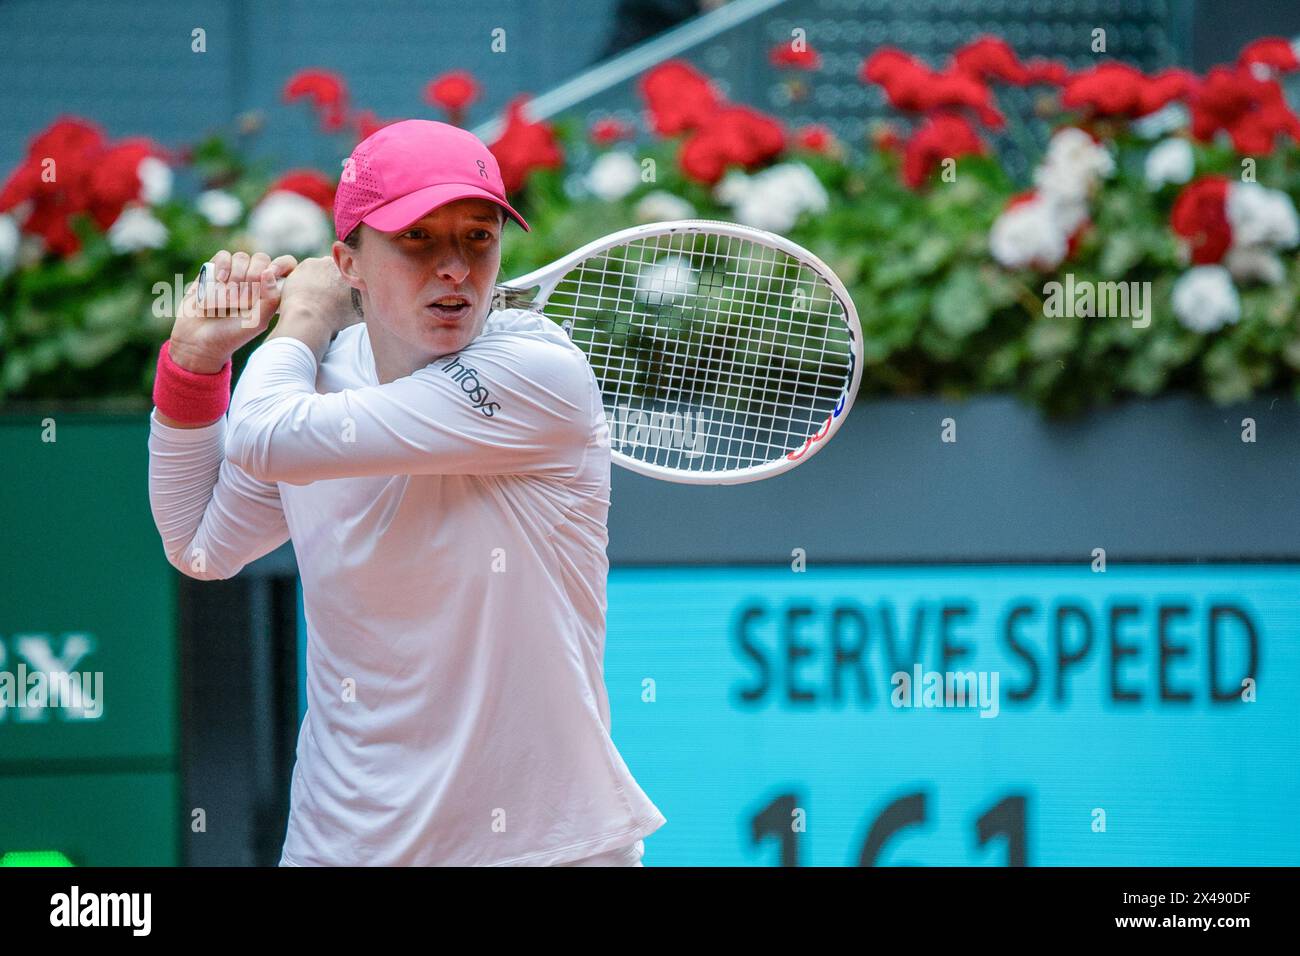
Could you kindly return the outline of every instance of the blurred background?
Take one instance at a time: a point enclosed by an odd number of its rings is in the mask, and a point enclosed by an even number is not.
[[[491,145],[533,233],[507,232],[502,274],[519,275],[609,231],[657,218],[729,218],[781,232],[816,252],[847,282],[860,314],[867,360],[858,406],[814,465],[757,485],[720,489],[667,486],[614,468],[606,672],[616,745],[669,824],[646,841],[645,865],[1277,865],[1300,859],[1293,808],[1300,795],[1300,614],[1300,366],[1296,3],[1153,0],[591,0],[459,3],[40,3],[0,1],[0,411],[0,525],[9,557],[0,588],[0,724],[0,865],[273,865],[283,840],[302,695],[305,632],[293,550],[288,544],[224,581],[193,581],[168,564],[148,510],[146,445],[153,369],[178,290],[219,247],[324,254],[338,168],[360,137],[395,118],[424,117],[465,125]],[[912,670],[998,675],[997,714],[891,704],[891,674]],[[1046,282],[1145,282],[1151,323],[1047,311]],[[16,707],[3,677],[43,669],[102,674],[101,707]]]

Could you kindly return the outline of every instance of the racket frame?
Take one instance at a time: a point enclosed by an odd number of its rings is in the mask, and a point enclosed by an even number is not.
[[[543,313],[550,296],[579,263],[616,247],[635,241],[680,234],[702,234],[733,238],[775,248],[813,270],[827,284],[842,306],[850,345],[851,376],[835,406],[822,425],[805,439],[803,445],[765,463],[737,468],[695,472],[641,461],[611,446],[611,459],[623,468],[650,478],[695,485],[736,484],[765,479],[788,471],[811,458],[830,441],[847,417],[859,388],[863,364],[861,334],[856,308],[844,284],[818,256],[783,236],[741,224],[717,220],[693,219],[650,223],[625,229],[594,240],[555,262],[497,286],[497,300],[505,307],[520,307]],[[572,321],[566,320],[560,324],[572,338]],[[530,302],[522,294],[534,288],[539,289]]]

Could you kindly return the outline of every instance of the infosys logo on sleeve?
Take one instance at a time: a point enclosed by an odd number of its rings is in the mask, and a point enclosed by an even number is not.
[[[486,417],[493,417],[495,411],[500,409],[500,403],[490,400],[490,394],[487,388],[478,381],[477,371],[464,365],[458,356],[453,356],[449,362],[440,368],[457,382],[476,408],[482,411]]]

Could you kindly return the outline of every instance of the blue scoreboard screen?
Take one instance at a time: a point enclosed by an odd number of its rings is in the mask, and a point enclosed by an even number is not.
[[[638,781],[669,822],[646,840],[645,865],[1279,865],[1300,863],[1300,565],[1113,565],[1099,573],[1084,565],[842,566],[827,568],[613,568],[609,578],[606,674],[615,742]]]

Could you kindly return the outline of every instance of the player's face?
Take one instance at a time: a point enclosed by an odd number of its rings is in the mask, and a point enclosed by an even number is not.
[[[354,267],[364,282],[367,320],[380,321],[389,333],[429,360],[458,351],[479,335],[490,310],[492,292],[500,268],[501,207],[487,200],[461,199],[440,207],[400,231],[383,233],[366,226]]]

